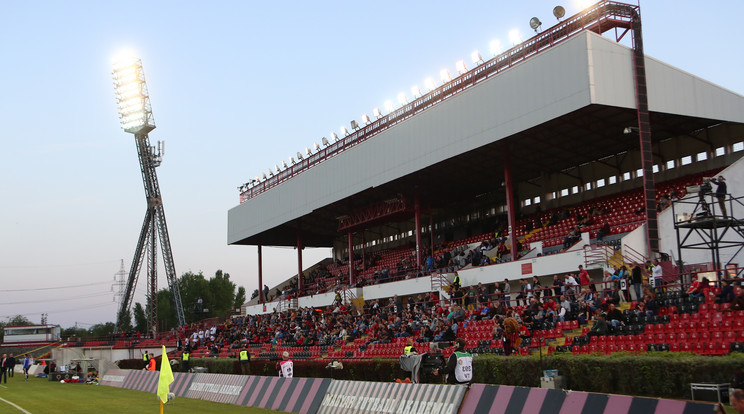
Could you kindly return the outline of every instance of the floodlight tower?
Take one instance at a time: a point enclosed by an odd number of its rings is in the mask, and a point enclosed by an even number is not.
[[[127,132],[134,134],[141,170],[147,203],[147,209],[117,317],[117,332],[120,328],[123,316],[129,312],[140,269],[146,252],[147,256],[149,313],[148,318],[148,329],[155,335],[157,331],[157,241],[159,236],[166,275],[180,326],[186,325],[164,212],[156,171],[162,160],[162,146],[158,143],[157,153],[155,147],[150,145],[148,134],[155,126],[141,60],[133,56],[127,56],[116,61],[112,70],[122,129]]]

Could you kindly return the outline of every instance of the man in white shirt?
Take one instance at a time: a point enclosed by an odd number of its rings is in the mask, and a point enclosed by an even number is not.
[[[652,272],[652,276],[654,280],[654,286],[657,293],[661,293],[662,291],[663,270],[658,259],[655,259],[653,263]]]

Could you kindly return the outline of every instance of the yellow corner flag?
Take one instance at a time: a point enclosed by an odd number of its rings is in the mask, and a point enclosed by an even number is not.
[[[157,394],[161,401],[161,410],[162,408],[162,404],[167,402],[167,395],[170,391],[169,388],[170,384],[174,381],[174,377],[172,371],[168,358],[165,346],[163,345],[163,350],[162,355],[160,372],[158,385]]]

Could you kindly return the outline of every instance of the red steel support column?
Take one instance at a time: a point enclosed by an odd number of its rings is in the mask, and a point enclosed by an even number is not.
[[[354,281],[354,259],[353,240],[353,236],[351,230],[347,233],[348,237],[349,267],[349,285],[353,287]]]
[[[420,202],[418,190],[418,187],[416,187],[414,204],[415,222],[416,251],[416,272],[420,271],[422,265],[421,256],[422,251],[421,246],[422,241],[421,238],[421,215]]]
[[[298,227],[297,235],[297,239],[298,261],[298,291],[302,296],[303,282],[303,277],[302,254],[302,240],[301,231]]]
[[[514,262],[518,257],[517,246],[517,241],[515,233],[516,227],[516,220],[514,194],[513,188],[511,164],[509,147],[506,144],[502,146],[502,152],[504,167],[504,177],[507,207],[508,225],[508,231],[510,238],[511,257]]]
[[[434,254],[434,242],[435,238],[434,236],[433,217],[433,212],[432,212],[429,217],[430,217],[429,226],[430,224],[430,247],[432,255]]]
[[[263,291],[262,270],[262,246],[258,244],[257,248],[258,254],[258,269],[259,299],[259,303],[265,303],[266,297],[265,299]]]
[[[362,234],[362,269],[366,271],[366,235],[363,231]]]

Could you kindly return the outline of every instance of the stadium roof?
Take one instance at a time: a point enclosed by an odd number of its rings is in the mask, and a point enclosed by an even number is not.
[[[509,154],[513,181],[522,183],[537,179],[544,173],[554,173],[637,149],[638,136],[623,133],[626,127],[637,125],[631,49],[599,35],[586,31],[405,120],[351,149],[329,159],[229,210],[228,215],[228,244],[296,246],[299,226],[305,247],[331,247],[339,237],[339,218],[356,209],[403,195],[412,204],[414,189],[418,191],[422,207],[440,217],[462,209],[484,195],[503,199],[504,155]],[[694,135],[697,131],[727,122],[744,123],[744,97],[646,56],[646,68],[653,143],[676,137]],[[397,219],[409,219],[413,212],[402,212]]]

